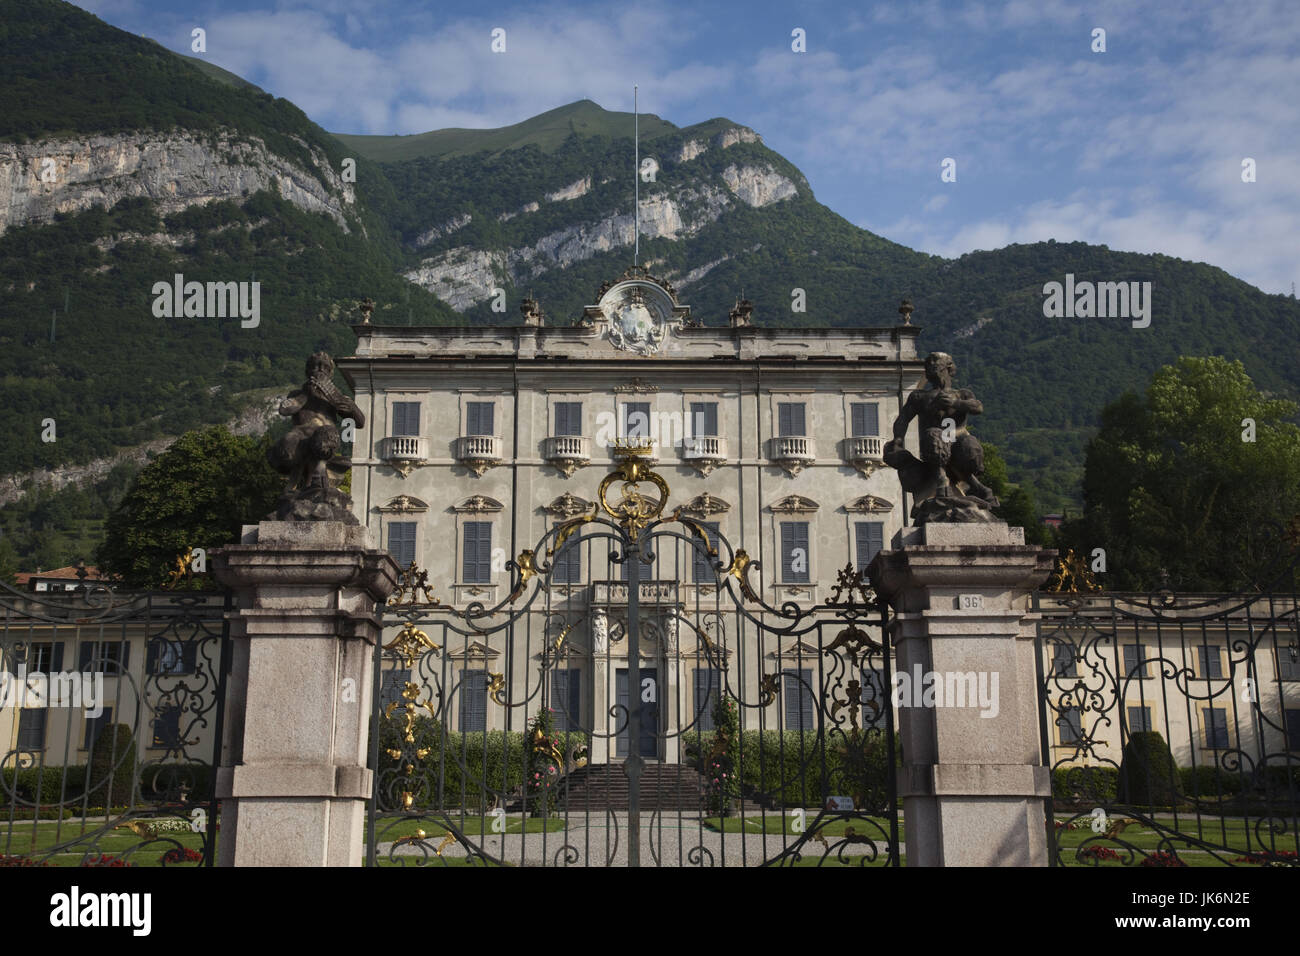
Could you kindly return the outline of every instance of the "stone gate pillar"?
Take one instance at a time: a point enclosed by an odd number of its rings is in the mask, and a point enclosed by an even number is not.
[[[930,523],[904,529],[894,538],[892,550],[879,553],[867,571],[877,591],[892,607],[890,628],[895,650],[895,695],[904,760],[898,783],[904,806],[906,858],[909,866],[1047,866],[1045,800],[1050,794],[1050,776],[1041,755],[1035,641],[1037,615],[1031,611],[1030,592],[1050,574],[1056,552],[1024,544],[1023,530],[1000,523]]]
[[[387,552],[370,548],[366,528],[337,521],[265,521],[245,528],[242,542],[212,552],[215,577],[238,593],[239,608],[231,622],[233,653],[221,762],[216,779],[222,826],[217,843],[219,866],[361,866],[364,815],[373,782],[367,766],[374,647],[382,628],[374,609],[395,587],[399,570]]]

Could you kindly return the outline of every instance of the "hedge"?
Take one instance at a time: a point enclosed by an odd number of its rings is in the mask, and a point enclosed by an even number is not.
[[[1119,777],[1117,797],[1121,803],[1137,806],[1173,806],[1181,799],[1182,781],[1172,754],[1162,735],[1156,731],[1134,732],[1124,747]]]
[[[401,810],[401,792],[410,790],[414,795],[413,807],[423,810],[466,809],[483,813],[502,791],[509,801],[521,800],[525,773],[525,733],[500,731],[463,733],[445,731],[439,722],[430,717],[418,717],[413,728],[414,744],[405,744],[402,739],[404,721],[384,719],[379,722],[379,763],[376,771],[379,809],[383,811]],[[566,756],[570,742],[576,741],[584,749],[589,742],[586,733],[559,733],[561,753]],[[427,748],[429,754],[423,759],[411,759],[412,751]],[[409,761],[416,767],[409,779],[404,772],[404,764]],[[388,751],[404,748],[406,756],[394,759]]]
[[[54,767],[6,768],[0,771],[0,808],[5,807],[16,799],[18,806],[34,804],[39,798],[42,805],[54,805],[79,795],[83,792],[86,773],[86,765],[70,765],[66,767]]]
[[[884,810],[888,800],[888,753],[884,731],[871,730],[848,736],[832,735],[823,745],[816,732],[806,731],[741,731],[734,758],[745,800],[775,807],[821,807],[830,796],[851,796],[860,809]],[[707,756],[713,746],[714,732],[689,733],[683,743],[687,762],[698,768],[700,754]],[[901,766],[902,754],[896,733],[895,738],[896,766]]]

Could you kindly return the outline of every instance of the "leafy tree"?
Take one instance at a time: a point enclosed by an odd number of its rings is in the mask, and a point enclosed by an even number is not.
[[[96,555],[101,570],[120,577],[129,587],[157,587],[174,566],[176,558],[195,546],[210,549],[237,539],[242,524],[256,522],[273,509],[283,481],[267,462],[268,439],[235,436],[222,425],[185,434],[140,472],[130,490],[105,523],[105,538]]]
[[[1006,463],[997,447],[991,443],[982,441],[985,458],[985,470],[981,480],[991,488],[1001,503],[994,513],[1010,525],[1024,527],[1026,543],[1049,544],[1052,537],[1051,532],[1042,523],[1032,486],[1024,485],[1014,485],[1009,481]]]
[[[1106,551],[1109,588],[1143,590],[1166,584],[1178,590],[1258,590],[1269,586],[1290,549],[1279,532],[1296,513],[1300,494],[1300,429],[1290,421],[1298,407],[1292,402],[1271,398],[1257,390],[1242,364],[1219,357],[1184,357],[1156,372],[1144,396],[1129,393],[1104,408],[1100,432],[1088,445],[1084,481],[1085,513],[1068,533],[1081,554],[1101,546]]]

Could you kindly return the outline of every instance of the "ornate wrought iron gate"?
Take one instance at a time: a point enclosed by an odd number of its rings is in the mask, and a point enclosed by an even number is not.
[[[377,778],[369,816],[369,865],[482,864],[531,865],[899,865],[900,847],[895,778],[897,754],[884,610],[851,565],[842,570],[829,600],[809,608],[764,603],[758,562],[730,544],[701,514],[666,507],[670,488],[643,457],[630,456],[602,482],[591,507],[579,499],[537,544],[508,563],[511,593],[492,608],[476,602],[460,610],[441,603],[423,573],[412,564],[385,612],[385,637],[376,651],[371,765]]]
[[[120,595],[92,582],[69,594],[20,593],[0,584],[0,855],[11,865],[213,865],[216,828],[215,767],[219,758],[229,642],[225,614],[231,605],[229,595],[152,593]]]
[[[1053,773],[1053,800],[1049,804],[1048,827],[1052,864],[1175,866],[1201,863],[1295,865],[1300,848],[1300,629],[1293,562],[1279,577],[1285,589],[1246,595],[1178,595],[1166,589],[1147,596],[1089,593],[1037,594],[1043,752]]]

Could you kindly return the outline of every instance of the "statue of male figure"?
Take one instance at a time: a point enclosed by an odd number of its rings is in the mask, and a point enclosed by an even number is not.
[[[893,439],[885,445],[883,456],[886,464],[898,470],[903,488],[914,496],[913,517],[917,516],[924,502],[931,499],[956,499],[954,504],[971,506],[982,510],[997,507],[1000,503],[992,490],[978,480],[984,469],[984,457],[981,443],[966,430],[967,416],[983,413],[983,406],[971,390],[954,387],[955,363],[948,353],[934,352],[925,358],[926,388],[912,392],[893,426]],[[917,458],[903,447],[909,423],[918,418],[921,458]]]
[[[279,414],[292,417],[293,427],[269,451],[269,460],[276,470],[288,476],[285,494],[328,493],[332,488],[327,469],[332,464],[346,468],[346,463],[336,459],[342,443],[337,421],[341,417],[351,417],[358,428],[365,426],[365,416],[352,400],[337,389],[333,382],[334,362],[326,352],[317,352],[311,356],[306,365],[307,380],[280,405]]]

